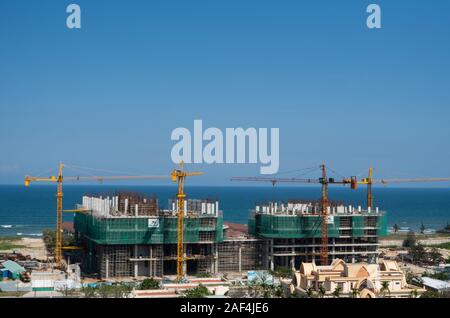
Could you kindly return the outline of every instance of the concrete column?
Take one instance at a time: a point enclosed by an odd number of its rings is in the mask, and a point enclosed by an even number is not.
[[[106,273],[105,278],[109,278],[109,262],[108,255],[107,253],[106,263],[105,261]]]
[[[187,267],[186,252],[186,245],[184,245],[184,251],[183,256],[184,254],[184,259],[185,259],[183,263],[183,272],[185,275],[186,277],[187,275]]]
[[[138,263],[139,262],[135,261],[134,266],[134,276],[137,277],[138,275]],[[134,258],[138,258],[138,245],[134,245]]]
[[[150,262],[149,260],[149,277],[153,277],[154,276],[153,272],[153,268],[155,261],[151,260]],[[149,247],[149,258],[152,259],[153,257],[153,249],[151,245]]]
[[[315,238],[312,238],[312,253],[313,255],[311,257],[311,262],[315,261],[315,255],[314,255],[316,252],[315,243],[316,245],[315,240]]]
[[[216,258],[215,256],[214,249],[212,249],[212,253],[213,257],[209,267],[210,267],[210,272],[213,274],[215,274],[215,262]]]
[[[291,256],[290,265],[291,269],[295,269],[295,256],[293,255]],[[292,239],[291,242],[292,245],[295,245],[295,239]],[[294,255],[295,253],[295,247],[291,247],[293,248],[291,250]]]
[[[331,258],[333,262],[333,260],[334,260],[336,256],[335,251],[336,253],[335,245],[336,241],[335,243],[335,238],[332,238],[332,252],[333,254]]]
[[[354,238],[352,238],[352,263],[355,263],[355,253],[354,255],[355,249],[354,242]]]
[[[273,270],[274,270],[274,255],[273,257],[274,252],[273,243],[274,245],[273,240],[272,238],[270,241],[270,269]]]
[[[239,246],[238,262],[238,268],[239,272],[242,272],[242,248],[243,247]]]
[[[214,244],[215,248],[215,257],[214,261],[215,269],[214,273],[217,274],[219,271],[218,267],[219,261],[218,244],[216,243]]]

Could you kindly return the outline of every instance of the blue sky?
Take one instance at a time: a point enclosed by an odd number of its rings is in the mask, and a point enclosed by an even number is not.
[[[162,174],[172,170],[170,133],[177,127],[193,128],[193,119],[202,119],[204,127],[280,127],[280,172],[326,163],[343,175],[356,175],[373,165],[378,177],[450,177],[449,117],[450,113],[450,1],[347,1],[258,1],[254,0],[200,1],[12,1],[0,0],[0,183],[20,183],[25,173],[41,174],[61,161],[76,165],[137,174]],[[206,175],[191,182],[199,184],[229,184],[228,177],[236,175],[258,175],[260,165],[191,165],[189,169],[206,171]],[[382,8],[382,30],[369,30],[366,26],[366,6],[377,2]],[[66,29],[66,5],[78,3],[82,10],[82,30]]]

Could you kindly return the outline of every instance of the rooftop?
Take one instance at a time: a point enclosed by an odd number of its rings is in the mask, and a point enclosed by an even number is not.
[[[226,226],[228,227],[227,232],[227,237],[230,238],[235,238],[246,237],[248,234],[248,228],[246,224],[241,224],[228,222],[224,222],[224,226]]]
[[[440,280],[431,278],[429,277],[421,277],[422,284],[427,287],[431,288],[435,290],[450,290],[450,283],[445,281]]]
[[[294,200],[286,202],[269,202],[261,205],[257,205],[253,211],[258,214],[281,215],[291,216],[298,215],[309,215],[307,214],[315,215],[321,213],[321,203],[318,201],[311,201]],[[369,208],[364,210],[361,206],[355,207],[351,205],[345,205],[339,202],[331,202],[328,208],[328,214],[333,215],[339,214],[342,215],[349,214],[347,215],[368,214],[379,214],[384,213],[377,207],[374,209]]]
[[[13,273],[20,273],[25,272],[25,268],[24,268],[17,263],[13,261],[9,260],[7,260],[1,264],[4,268],[5,269]]]

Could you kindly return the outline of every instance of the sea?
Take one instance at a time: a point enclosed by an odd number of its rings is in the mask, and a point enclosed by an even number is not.
[[[407,228],[417,231],[423,223],[427,229],[439,230],[446,226],[450,219],[450,188],[405,188],[377,187],[374,190],[374,205],[387,213],[389,226],[396,224],[400,227]],[[56,194],[56,185],[36,185],[29,187],[18,185],[0,185],[0,237],[13,236],[40,237],[44,229],[55,227]],[[286,201],[292,199],[308,199],[315,200],[320,199],[321,191],[320,187],[308,186],[232,186],[187,186],[185,190],[189,198],[206,199],[218,199],[225,221],[247,224],[249,212],[255,205],[271,201]],[[83,195],[95,195],[110,196],[120,192],[134,192],[149,196],[157,196],[160,207],[167,208],[169,199],[174,198],[176,193],[176,186],[145,186],[81,185],[66,185],[64,189],[63,206],[67,210],[75,208],[76,204],[80,202]],[[330,200],[340,201],[353,206],[366,206],[366,192],[364,187],[352,191],[347,188],[329,187],[329,194]],[[73,220],[74,213],[64,213],[63,220],[69,222]]]

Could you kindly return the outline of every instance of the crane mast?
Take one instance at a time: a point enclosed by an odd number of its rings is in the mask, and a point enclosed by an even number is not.
[[[325,164],[320,165],[321,177],[316,179],[288,178],[253,177],[235,177],[231,178],[231,181],[246,181],[269,182],[273,185],[280,183],[297,183],[318,184],[322,184],[321,205],[320,215],[321,223],[321,237],[320,260],[322,265],[328,265],[328,209],[329,205],[328,190],[328,184],[344,184],[342,185],[351,184],[352,189],[356,188],[356,177],[344,178],[341,180],[336,180],[333,178],[328,178]]]
[[[321,181],[322,185],[322,192],[321,209],[322,225],[321,248],[320,257],[322,265],[328,265],[328,183],[326,171],[326,168],[324,164],[321,165],[322,175]]]
[[[184,207],[186,195],[184,192],[184,184],[186,177],[191,176],[195,176],[202,175],[202,172],[189,172],[183,171],[183,162],[180,162],[179,169],[173,170],[171,176],[173,182],[177,182],[178,186],[177,199],[177,280],[180,281],[184,278],[184,265],[185,261],[184,244]]]
[[[25,176],[24,180],[24,184],[27,188],[31,182],[57,182],[56,205],[56,218],[55,241],[55,250],[54,261],[57,268],[63,268],[64,264],[63,265],[62,249],[75,249],[75,247],[63,247],[63,230],[62,226],[63,220],[63,181],[87,181],[91,180],[95,181],[112,180],[147,179],[167,179],[167,176],[95,176],[87,176],[81,177],[79,176],[63,177],[63,170],[65,166],[63,163],[60,163],[58,169],[58,173],[57,177],[53,176],[46,178],[29,176]],[[66,212],[80,212],[80,210],[70,210]]]
[[[63,169],[64,165],[60,162],[59,167],[57,182],[57,199],[56,218],[56,222],[55,245],[55,263],[60,267],[62,263],[62,257],[63,235],[62,223],[63,205],[63,190],[62,186],[63,180]]]

